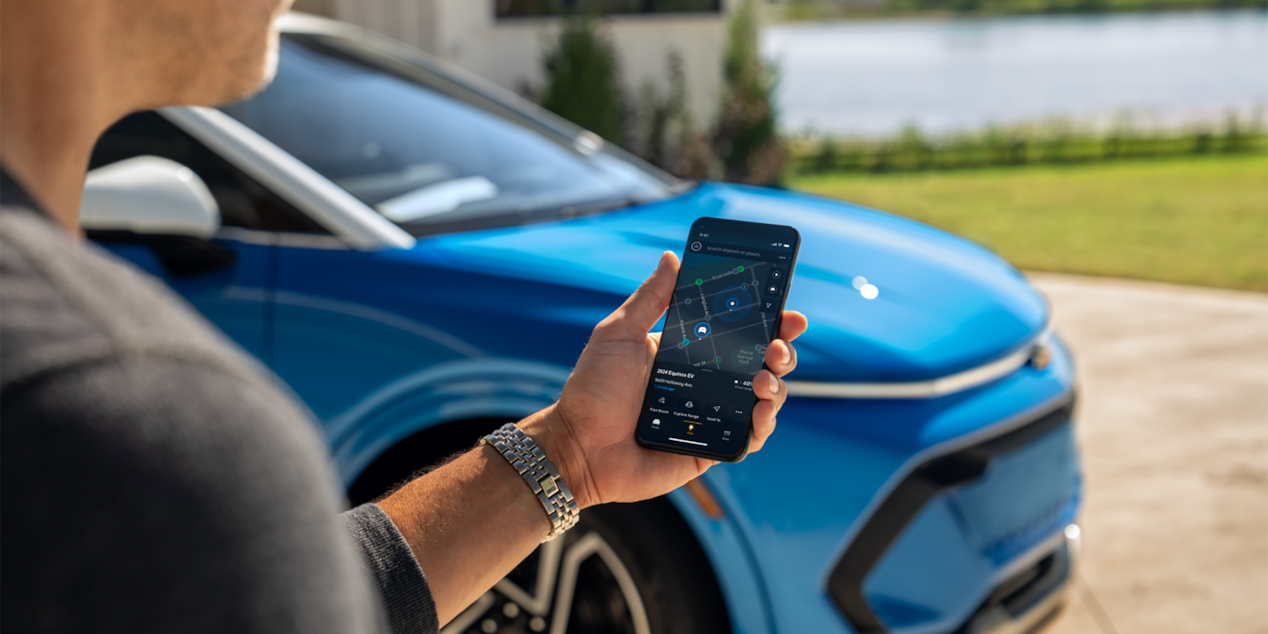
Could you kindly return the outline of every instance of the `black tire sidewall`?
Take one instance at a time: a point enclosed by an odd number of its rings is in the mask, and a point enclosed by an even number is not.
[[[602,536],[626,567],[638,588],[648,616],[652,634],[722,634],[732,632],[725,603],[711,565],[691,530],[670,502],[663,497],[632,504],[614,504],[595,507],[583,511],[578,528],[585,532],[593,531]]]

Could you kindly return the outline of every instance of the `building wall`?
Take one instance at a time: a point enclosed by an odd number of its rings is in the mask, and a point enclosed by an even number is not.
[[[552,44],[561,22],[556,18],[530,18],[496,21],[492,0],[297,0],[295,8],[351,22],[414,46],[482,76],[503,87],[520,93],[526,87],[537,89],[543,84],[542,61],[543,51]],[[676,50],[683,59],[690,107],[697,126],[704,127],[712,124],[720,98],[722,52],[725,41],[725,15],[712,14],[611,15],[602,22],[617,52],[623,73],[622,81],[629,95],[636,99],[647,82],[663,93],[668,87],[668,55]]]
[[[331,11],[324,15],[355,24],[383,34],[439,56],[437,35],[440,29],[442,12],[449,0],[311,0],[326,3]],[[475,5],[479,1],[465,0]]]
[[[292,7],[293,10],[329,17],[334,17],[334,6],[335,0],[294,0]]]

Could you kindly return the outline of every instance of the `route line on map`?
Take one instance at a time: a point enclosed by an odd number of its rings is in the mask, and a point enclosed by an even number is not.
[[[750,301],[749,307],[757,306],[764,332],[769,332],[770,324],[766,311],[760,309],[762,293],[756,274],[756,267],[773,265],[769,262],[749,261],[722,273],[716,274],[707,279],[699,278],[676,288],[674,296],[678,297],[678,291],[695,286],[700,299],[689,298],[671,305],[677,318],[681,339],[678,345],[683,352],[687,364],[694,367],[700,367],[713,362],[713,359],[720,359],[714,338],[737,332],[758,325],[754,323],[731,330],[720,332],[710,332],[708,338],[713,354],[710,360],[692,363],[690,337],[687,328],[688,322],[697,319],[683,319],[683,306],[688,306],[694,301],[699,301],[704,316],[700,319],[710,324],[712,329],[713,321],[709,303],[709,299],[718,295],[722,292],[705,293],[703,286],[733,276],[742,274],[742,267],[750,273],[751,282],[748,296]],[[671,327],[667,322],[666,329]]]

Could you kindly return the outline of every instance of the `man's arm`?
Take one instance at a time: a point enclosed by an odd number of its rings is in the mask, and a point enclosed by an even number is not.
[[[441,624],[447,623],[507,574],[533,551],[550,530],[550,524],[537,497],[531,493],[523,479],[492,446],[486,445],[474,449],[406,485],[378,504],[398,527],[427,576]],[[524,422],[546,415],[540,412]]]
[[[659,334],[648,334],[668,306],[679,265],[675,255],[666,252],[655,272],[616,312],[599,324],[556,404],[518,423],[554,462],[582,508],[599,503],[639,501],[667,493],[707,470],[714,461],[642,449],[633,439],[635,423],[659,341]],[[486,444],[413,481],[378,503],[402,533],[426,574],[442,624],[447,623],[514,568],[535,549],[552,528],[539,501],[513,467],[492,447]],[[795,352],[788,343],[806,329],[806,319],[798,313],[786,312],[779,338],[768,347],[765,360],[771,370],[758,373],[753,389],[761,401],[754,407],[751,452],[759,450],[775,426],[775,417],[787,394],[780,377],[796,367]]]

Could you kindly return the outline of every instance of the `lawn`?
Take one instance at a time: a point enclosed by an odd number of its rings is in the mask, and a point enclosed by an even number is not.
[[[946,229],[986,246],[1022,269],[1124,277],[1268,292],[1268,156],[1233,156],[1000,169],[882,175],[844,174],[794,176],[787,181],[790,188],[840,199],[896,213]]]

